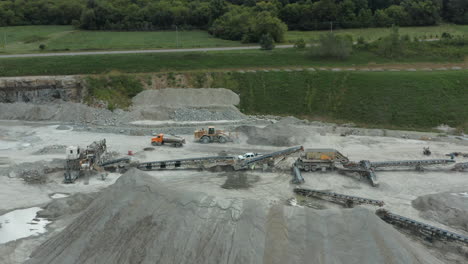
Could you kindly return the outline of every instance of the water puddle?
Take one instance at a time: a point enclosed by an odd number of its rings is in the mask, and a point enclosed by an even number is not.
[[[71,195],[64,193],[55,193],[49,196],[53,199],[56,199],[68,197]]]
[[[36,213],[42,209],[39,207],[33,207],[31,208],[15,210],[0,216],[0,244],[5,243],[22,238],[40,234],[46,232],[46,225],[51,222],[43,218],[36,218]]]

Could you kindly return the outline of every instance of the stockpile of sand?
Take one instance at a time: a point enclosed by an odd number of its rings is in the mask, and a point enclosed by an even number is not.
[[[216,263],[406,263],[440,263],[413,244],[390,226],[383,222],[372,212],[365,209],[333,210],[317,210],[279,205],[271,205],[263,201],[236,199],[221,199],[201,193],[180,192],[169,189],[157,180],[140,171],[132,170],[124,175],[112,186],[101,193],[77,219],[59,234],[41,245],[32,255],[28,263]]]
[[[412,201],[412,206],[421,211],[421,216],[455,228],[459,228],[468,232],[468,192],[455,192],[431,194],[419,197]]]

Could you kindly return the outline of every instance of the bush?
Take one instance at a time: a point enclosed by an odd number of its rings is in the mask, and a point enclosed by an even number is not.
[[[312,45],[312,55],[314,56],[332,58],[341,59],[345,59],[349,57],[352,51],[352,39],[348,36],[338,36],[333,33],[326,33],[328,34],[321,35],[317,45]]]
[[[46,49],[46,45],[44,44],[40,44],[39,47],[40,50],[45,50]]]
[[[274,16],[269,12],[263,11],[265,12],[256,13],[247,8],[233,8],[232,10],[215,20],[209,31],[213,35],[224,39],[235,40],[241,40],[245,43],[259,42],[260,38],[265,34],[269,34],[275,42],[284,42],[284,35],[287,30],[287,26],[281,20]]]
[[[259,42],[262,50],[272,50],[274,47],[274,41],[270,34],[266,34],[262,35]]]
[[[365,37],[359,36],[357,39],[357,44],[360,45],[365,45],[366,43],[365,39],[363,38]]]
[[[298,40],[294,43],[294,47],[297,48],[302,49],[306,47],[306,43],[304,39],[303,40],[302,38]]]
[[[402,41],[400,39],[399,31],[398,27],[394,26],[393,26],[391,30],[391,33],[387,36],[378,41],[377,45],[378,47],[378,53],[383,56],[389,58],[395,58],[400,57],[405,54],[405,48]]]
[[[81,22],[78,20],[72,20],[71,25],[72,25],[74,29],[79,29],[81,25]]]
[[[441,36],[442,39],[452,39],[453,37],[450,33],[444,32],[443,32]]]

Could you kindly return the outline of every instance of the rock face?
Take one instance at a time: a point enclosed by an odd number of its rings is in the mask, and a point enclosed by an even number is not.
[[[421,211],[421,216],[453,227],[462,229],[468,232],[468,192],[452,192],[448,193],[443,193],[431,194],[419,197],[412,201],[412,206]]]
[[[84,88],[84,83],[81,77],[77,76],[35,76],[31,77],[8,77],[0,78],[0,103],[26,102],[37,103],[45,103],[57,100],[80,102],[83,97]]]
[[[362,208],[345,210],[314,210],[309,208],[291,207],[280,205],[271,205],[262,201],[242,199],[221,199],[201,193],[181,192],[169,189],[156,179],[140,171],[130,170],[112,186],[99,195],[76,220],[59,234],[42,244],[31,256],[27,263],[206,263],[385,263],[441,263],[414,245],[390,226],[383,222],[372,212]]]

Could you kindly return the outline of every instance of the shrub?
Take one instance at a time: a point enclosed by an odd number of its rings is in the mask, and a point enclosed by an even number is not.
[[[452,39],[453,37],[450,33],[444,32],[443,32],[441,36],[442,39]]]
[[[357,39],[357,44],[360,45],[365,45],[366,43],[365,39],[363,38],[365,37],[359,36]]]
[[[302,38],[298,40],[294,43],[294,47],[297,48],[302,49],[306,47],[306,43],[304,39],[303,40]]]
[[[44,44],[40,44],[39,47],[40,50],[45,50],[46,49],[46,45]]]
[[[398,27],[393,26],[389,35],[383,38],[377,43],[378,47],[378,53],[379,53],[383,56],[389,58],[396,58],[402,56],[405,52],[405,48],[402,41],[400,39],[399,31]]]
[[[260,38],[265,34],[269,34],[275,42],[284,42],[284,35],[287,30],[287,25],[269,12],[265,11],[264,12],[256,13],[247,8],[236,7],[222,16],[215,20],[209,31],[213,35],[224,39],[235,40],[241,40],[245,43],[254,42],[259,42]]]
[[[79,29],[81,25],[81,22],[78,20],[72,20],[71,25],[72,25],[74,29]]]
[[[320,36],[319,40],[317,45],[312,45],[311,51],[313,56],[341,59],[341,60],[345,59],[349,57],[352,51],[352,40],[347,36],[338,36],[333,33],[328,33]]]
[[[260,41],[261,49],[264,50],[272,50],[274,47],[274,41],[270,34],[266,33],[268,34],[265,34],[260,37]]]

